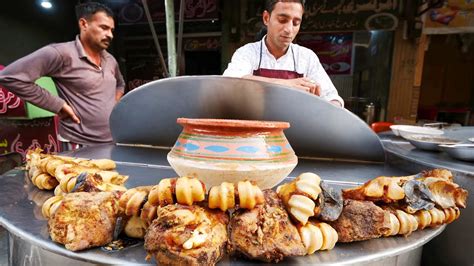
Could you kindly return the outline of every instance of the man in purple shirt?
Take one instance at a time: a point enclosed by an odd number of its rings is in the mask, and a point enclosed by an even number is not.
[[[80,32],[75,41],[48,45],[12,63],[0,72],[0,84],[26,101],[60,115],[59,140],[63,142],[63,148],[80,147],[84,145],[113,142],[109,126],[109,117],[115,104],[123,94],[125,84],[117,63],[113,56],[106,51],[113,39],[114,21],[112,11],[107,7],[99,3],[91,2],[76,6],[76,11]],[[54,96],[34,83],[41,76],[48,76],[53,79],[58,90],[59,97]]]

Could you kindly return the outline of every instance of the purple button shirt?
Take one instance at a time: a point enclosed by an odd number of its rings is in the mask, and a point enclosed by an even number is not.
[[[60,120],[59,134],[64,138],[76,143],[87,145],[112,142],[112,138],[109,126],[109,117],[116,102],[115,97],[117,91],[123,91],[125,84],[117,63],[113,56],[104,50],[101,55],[101,66],[97,66],[89,60],[80,41],[78,36],[75,41],[48,45],[12,63],[0,72],[0,84],[26,101],[57,114],[66,101],[73,109],[82,122],[78,125],[70,119]],[[54,80],[60,97],[55,96],[33,83],[41,76],[49,76]]]

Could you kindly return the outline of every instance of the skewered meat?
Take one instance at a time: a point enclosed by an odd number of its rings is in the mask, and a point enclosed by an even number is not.
[[[43,154],[41,149],[37,149],[35,150],[31,150],[26,154],[27,161],[26,166],[28,175],[32,181],[32,183],[40,189],[50,190],[55,188],[63,179],[67,179],[67,182],[63,181],[63,183],[69,182],[69,186],[63,184],[63,192],[70,192],[64,189],[74,187],[75,181],[70,181],[81,173],[86,172],[92,174],[99,174],[105,183],[109,183],[117,185],[123,185],[128,177],[120,175],[114,171],[103,171],[115,168],[115,162],[108,159],[93,160],[54,155],[47,154]]]
[[[445,179],[452,182],[453,180],[453,176],[451,172],[449,170],[445,169],[434,169],[430,170],[423,171],[417,176],[420,177],[435,177]]]
[[[41,166],[41,170],[45,172],[49,172],[52,176],[54,172],[54,166],[52,165],[48,166],[49,163],[56,160],[62,161],[62,163],[71,163],[81,165],[90,168],[97,168],[103,170],[108,170],[115,169],[116,165],[114,161],[109,159],[91,159],[79,158],[64,156],[48,154],[43,153],[43,149],[38,148],[37,149],[28,151],[26,156],[27,162],[27,169],[31,166]],[[40,163],[40,159],[41,160],[45,158],[49,159]],[[52,164],[56,164],[59,162],[55,162]]]
[[[149,226],[153,220],[157,217],[157,211],[159,207],[151,205],[145,198],[145,203],[141,209],[137,212],[131,216],[126,216],[124,219],[124,228],[123,230],[126,235],[130,237],[143,239]],[[121,211],[122,215],[125,212]]]
[[[227,230],[228,216],[224,213],[220,211],[215,211],[194,205],[190,206],[186,206],[178,204],[164,206],[158,209],[158,218],[153,221],[148,230],[145,236],[145,248],[149,254],[153,255],[158,264],[175,265],[213,265],[219,261],[224,254],[224,249],[228,239]]]
[[[62,179],[61,180],[59,186],[63,193],[78,192],[88,192],[111,191],[126,191],[126,188],[122,185],[117,185],[109,183],[103,181],[102,177],[98,174],[92,174],[84,172],[76,176],[70,175]]]
[[[31,180],[33,184],[34,185],[40,189],[45,190],[50,190],[55,188],[59,183],[56,178],[46,173],[41,172],[37,167],[32,167],[33,168],[30,168],[31,175],[30,173]]]
[[[205,185],[201,181],[196,178],[180,177],[182,178],[169,178],[161,180],[158,185],[155,186],[154,185],[149,194],[148,199],[151,204],[155,206],[163,206],[177,202],[178,203],[190,206],[195,202],[199,202],[205,199],[206,190]]]
[[[391,227],[390,231],[385,233],[384,236],[391,236],[399,234],[403,235],[407,235],[411,234],[414,230],[421,230],[427,227],[435,227],[445,223],[450,223],[459,217],[460,213],[459,209],[456,207],[441,210],[436,208],[428,210],[420,210],[413,214],[407,213],[401,210],[387,208],[390,212],[390,219]]]
[[[384,236],[391,236],[399,234],[402,235],[410,235],[414,231],[416,231],[419,227],[418,221],[414,215],[405,212],[401,210],[388,208],[386,210],[390,212],[390,230],[384,233]]]
[[[404,189],[402,187],[403,183],[408,181],[414,179],[414,176],[398,177],[392,177],[380,176],[365,183],[361,186],[355,188],[345,189],[342,190],[343,196],[344,199],[363,200],[378,201],[382,201],[388,203],[395,202],[404,199],[405,195]]]
[[[146,231],[148,227],[148,225],[144,220],[137,216],[130,216],[125,223],[123,230],[123,231],[128,237],[137,238],[143,239],[146,233]]]
[[[405,194],[404,200],[406,204],[404,208],[407,212],[412,214],[420,210],[431,210],[434,206],[434,198],[431,192],[425,184],[418,180],[410,180],[404,183],[403,187]]]
[[[426,185],[433,195],[433,199],[436,205],[442,208],[458,207],[465,208],[467,203],[468,191],[460,187],[456,184],[444,178],[430,177],[426,177],[426,178],[419,179]]]
[[[241,181],[237,183],[237,186],[231,183],[223,182],[221,185],[212,187],[209,192],[209,208],[214,209],[218,208],[223,211],[234,208],[237,202],[240,208],[252,209],[258,204],[264,203],[264,197],[262,192],[259,187],[249,181]]]
[[[62,201],[64,197],[62,196],[54,196],[52,197],[51,197],[44,202],[42,206],[42,214],[44,218],[49,218],[54,215],[54,214],[62,202]]]
[[[388,232],[391,229],[389,212],[384,210],[377,206],[373,202],[367,201],[358,201],[349,199],[344,201],[343,211],[337,220],[333,222],[328,223],[337,231],[339,242],[348,242],[366,240],[380,237]]]
[[[324,221],[335,221],[340,215],[342,211],[343,207],[343,200],[342,195],[340,190],[335,190],[331,187],[325,182],[321,181],[320,185],[322,192],[319,197],[317,201],[316,206],[314,211],[315,215],[319,220]]]
[[[254,208],[250,210],[240,209],[235,212],[230,223],[230,232],[229,236],[230,242],[229,248],[232,253],[241,254],[249,258],[270,262],[278,262],[289,256],[306,255],[306,249],[303,244],[297,229],[291,222],[278,195],[273,190],[264,190],[265,204],[258,205]]]
[[[121,196],[119,202],[120,212],[128,217],[125,221],[124,232],[127,236],[135,238],[144,238],[147,229],[152,220],[156,218],[157,212],[157,207],[150,204],[148,200],[148,195],[152,187],[153,186],[140,186],[128,190],[123,194]]]
[[[119,202],[120,210],[123,213],[128,216],[140,216],[143,205],[147,202],[148,195],[152,187],[153,186],[141,186],[139,187],[131,188],[121,195]]]
[[[306,248],[308,255],[312,254],[316,251],[321,250],[328,250],[333,249],[338,239],[338,235],[335,229],[329,225],[325,223],[321,223],[312,221],[309,221],[306,225],[297,227],[304,245]]]
[[[60,159],[66,162],[72,162],[88,168],[97,168],[103,170],[111,170],[116,168],[116,165],[114,161],[109,159],[93,159],[77,158],[65,156],[54,155],[55,157]]]
[[[317,200],[321,191],[320,184],[321,180],[318,175],[311,173],[303,173],[295,179],[288,183],[282,185],[277,188],[277,192],[291,217],[300,224],[302,225],[306,224],[309,218],[315,215],[314,210],[316,205],[314,201]]]
[[[100,176],[105,183],[109,183],[117,185],[123,185],[129,177],[122,175],[115,171],[111,171],[107,170],[107,171],[96,168],[87,167],[80,165],[68,163],[64,163],[56,167],[54,171],[54,175],[58,181],[62,181],[62,180],[71,176],[76,176],[84,172],[91,174],[95,174]]]
[[[59,243],[64,244],[67,249],[74,251],[105,245],[113,240],[113,234],[118,213],[118,203],[115,194],[110,192],[78,192],[64,195],[62,202],[53,214],[48,221],[49,232],[52,240]]]

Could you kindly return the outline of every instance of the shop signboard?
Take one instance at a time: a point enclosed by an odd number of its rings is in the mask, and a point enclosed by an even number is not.
[[[0,87],[0,118],[3,117],[26,117],[27,115],[26,107],[24,102],[17,96],[1,86]],[[1,70],[5,67],[2,65],[0,65],[0,70]]]
[[[304,18],[301,31],[348,31],[371,30],[393,30],[397,27],[399,14],[401,7],[401,0],[307,0],[306,2]]]
[[[3,117],[26,117],[27,115],[25,104],[19,97],[10,92],[6,89],[0,86],[0,118]]]
[[[194,21],[215,20],[219,18],[218,0],[185,0],[184,21]],[[146,23],[147,19],[145,13],[141,0],[132,0],[125,4],[120,6],[115,10],[118,18],[119,23],[123,24]],[[165,1],[159,0],[149,0],[147,3],[151,17],[154,22],[165,22],[166,13],[165,12]],[[175,19],[178,20],[179,16],[180,0],[174,0]]]
[[[317,55],[321,63],[328,74],[329,75],[351,75],[353,70],[353,33],[321,33],[319,34],[301,34],[298,36],[297,43],[314,51]]]
[[[41,148],[47,153],[51,153],[60,152],[59,148],[54,117],[50,117],[48,118],[41,118],[30,120],[14,120],[8,119],[0,120],[0,154],[3,154],[11,152],[17,152],[22,154],[24,160],[27,150]]]
[[[429,10],[423,19],[425,19],[423,31],[426,34],[445,34],[468,33],[474,33],[474,0],[446,0],[442,7]]]
[[[394,30],[398,27],[400,13],[402,9],[402,0],[307,0],[305,3],[305,11],[302,24],[300,30],[301,33],[308,32],[337,32],[346,31],[348,32],[374,30]],[[251,35],[259,31],[262,26],[262,21],[261,12],[258,12],[257,16],[253,17],[249,17],[246,23],[247,31]],[[259,10],[263,10],[263,7],[257,5],[252,9]],[[252,0],[247,1],[253,2]]]

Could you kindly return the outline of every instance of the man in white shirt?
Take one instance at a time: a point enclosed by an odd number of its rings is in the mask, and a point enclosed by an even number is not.
[[[267,28],[267,35],[260,41],[254,43],[250,43],[238,49],[234,54],[230,63],[224,73],[224,76],[244,78],[269,82],[296,88],[319,96],[323,99],[342,107],[344,103],[315,53],[309,49],[292,43],[299,31],[304,11],[303,0],[288,1],[276,0],[267,0],[263,17],[263,22]]]

